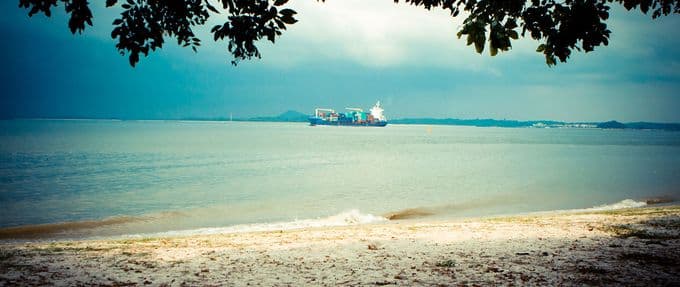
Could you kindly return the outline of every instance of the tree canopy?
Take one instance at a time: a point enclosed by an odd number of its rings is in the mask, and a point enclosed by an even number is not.
[[[479,54],[487,48],[492,57],[500,51],[511,50],[513,40],[523,37],[530,37],[540,43],[535,51],[543,54],[548,66],[556,65],[557,61],[566,62],[573,50],[589,52],[602,45],[608,45],[610,34],[606,23],[611,5],[621,5],[628,10],[639,10],[653,18],[680,13],[680,0],[476,0],[392,0],[396,3],[403,2],[428,9],[443,9],[448,11],[453,18],[462,13],[467,15],[457,36],[466,38],[468,46],[472,45]],[[297,22],[294,9],[286,8],[287,0],[214,0],[213,4],[206,0],[106,0],[106,7],[122,10],[119,18],[113,20],[111,37],[118,42],[114,45],[122,56],[128,55],[130,65],[134,66],[140,61],[140,54],[146,56],[151,52],[163,47],[166,39],[175,39],[179,45],[196,50],[202,43],[193,30],[197,27],[205,25],[212,14],[227,14],[226,20],[223,24],[212,27],[211,32],[215,41],[225,41],[228,52],[234,56],[232,62],[235,66],[239,61],[262,57],[255,43],[263,39],[273,43],[291,25]],[[19,0],[19,7],[27,9],[29,17],[41,13],[49,17],[53,8],[63,5],[69,18],[68,27],[72,33],[82,33],[87,25],[92,26],[93,15],[88,0]]]

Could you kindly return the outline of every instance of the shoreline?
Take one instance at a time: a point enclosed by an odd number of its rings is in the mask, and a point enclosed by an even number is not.
[[[135,239],[73,240],[50,242],[0,243],[0,285],[149,285],[158,286],[211,285],[245,286],[250,285],[428,285],[473,285],[478,284],[557,285],[674,285],[680,282],[680,205],[671,205],[588,212],[503,216],[430,221],[424,220],[287,230],[166,237],[147,237]]]
[[[262,231],[294,230],[314,228],[349,226],[373,224],[387,224],[397,222],[411,223],[445,221],[480,220],[492,217],[502,217],[573,214],[641,207],[653,207],[674,206],[674,200],[667,196],[649,198],[638,201],[627,199],[618,202],[586,208],[546,210],[466,216],[454,216],[440,217],[444,213],[436,207],[420,207],[403,209],[378,215],[363,213],[356,209],[344,211],[330,216],[282,221],[237,224],[218,227],[213,226],[143,232],[134,232],[132,228],[126,233],[96,235],[101,231],[105,233],[108,226],[123,226],[165,217],[169,214],[182,214],[175,211],[168,211],[136,216],[124,215],[108,217],[97,220],[87,220],[0,227],[0,244],[6,243],[57,242],[62,241],[135,239],[152,237],[159,238],[183,237],[197,235],[225,234],[234,233],[250,233]]]

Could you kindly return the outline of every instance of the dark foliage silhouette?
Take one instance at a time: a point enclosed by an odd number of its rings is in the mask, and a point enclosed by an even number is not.
[[[459,0],[401,0],[406,3],[428,9],[443,9],[449,11],[452,17],[456,17],[462,12],[467,15],[457,37],[466,37],[467,45],[473,45],[477,53],[482,53],[487,45],[490,55],[494,56],[500,51],[508,51],[512,46],[512,40],[527,36],[540,42],[536,50],[544,55],[548,66],[556,65],[557,61],[566,62],[573,50],[589,52],[602,45],[607,45],[611,32],[606,25],[611,5],[621,5],[629,10],[639,10],[655,18],[665,15],[680,13],[680,0]],[[207,0],[106,0],[106,7],[122,9],[120,16],[113,23],[112,38],[117,40],[116,47],[122,55],[128,55],[130,64],[134,67],[142,54],[147,57],[149,52],[161,48],[167,38],[174,38],[178,44],[196,51],[202,42],[194,33],[194,27],[205,25],[211,14],[227,14],[227,21],[210,29],[215,41],[227,41],[227,49],[233,56],[232,64],[261,55],[255,43],[263,38],[273,43],[287,26],[295,23],[296,11],[284,7],[289,0],[214,0],[221,5],[214,6]],[[87,0],[19,0],[19,6],[28,10],[29,17],[40,12],[49,17],[53,8],[62,4],[69,15],[68,27],[72,33],[81,33],[87,25],[91,26],[93,16]]]

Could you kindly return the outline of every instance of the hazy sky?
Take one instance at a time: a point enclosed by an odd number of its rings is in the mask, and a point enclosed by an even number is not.
[[[569,121],[602,121],[607,120],[680,122],[680,15],[654,20],[638,11],[630,12],[615,8],[608,23],[613,33],[609,45],[589,54],[575,53],[568,63],[548,68],[541,54],[534,52],[538,42],[526,40],[513,43],[513,50],[495,57],[478,54],[455,35],[463,18],[452,19],[445,11],[431,11],[402,4],[396,5],[391,0],[291,1],[299,22],[291,26],[273,46],[263,41],[259,45],[264,58],[230,66],[225,42],[213,43],[211,37],[203,36],[204,46],[196,54],[169,41],[162,50],[142,59],[136,68],[130,68],[126,57],[119,56],[109,35],[117,10],[103,8],[104,1],[94,1],[95,23],[82,35],[70,35],[63,12],[49,18],[34,16],[31,20],[24,9],[18,9],[18,0],[6,0],[0,4],[0,32],[2,36],[2,54],[0,117],[86,117],[137,118],[228,117],[231,112],[236,117],[277,114],[290,109],[311,113],[315,107],[343,108],[349,106],[370,107],[376,100],[382,100],[389,118],[419,117],[491,118],[504,119],[549,119]]]

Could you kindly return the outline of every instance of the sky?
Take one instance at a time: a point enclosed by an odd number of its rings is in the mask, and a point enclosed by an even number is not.
[[[627,122],[637,121],[680,122],[680,29],[680,14],[654,20],[638,11],[629,12],[615,7],[607,24],[612,32],[609,45],[588,53],[574,52],[568,62],[548,68],[541,53],[534,52],[539,43],[528,38],[513,42],[513,50],[491,57],[486,50],[481,56],[455,36],[464,18],[452,18],[444,11],[431,11],[387,0],[291,1],[289,5],[298,12],[299,22],[289,27],[274,45],[264,41],[259,43],[262,59],[242,62],[234,68],[224,42],[213,42],[208,32],[211,26],[225,20],[215,15],[207,27],[196,29],[203,39],[203,45],[197,54],[168,40],[164,48],[144,59],[134,68],[118,53],[110,36],[111,23],[120,10],[103,8],[104,1],[93,1],[94,24],[81,35],[70,35],[62,5],[51,18],[40,15],[29,18],[26,10],[18,8],[18,0],[0,2],[1,67],[2,95],[0,99],[0,118],[92,118],[161,119],[269,116],[292,110],[311,114],[316,107],[342,109],[349,106],[368,108],[380,99],[389,118],[422,117],[449,118],[486,118],[528,120],[595,121],[617,120]]]

